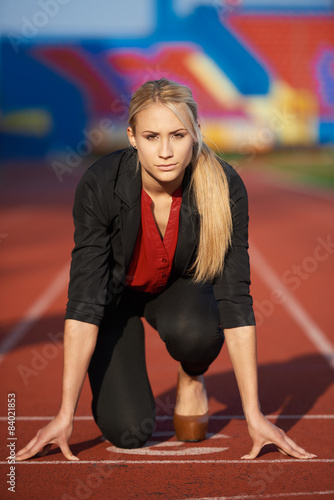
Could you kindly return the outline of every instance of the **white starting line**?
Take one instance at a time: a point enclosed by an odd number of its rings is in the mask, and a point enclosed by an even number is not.
[[[177,460],[166,460],[162,458],[161,460],[148,460],[144,459],[140,460],[130,460],[126,459],[110,460],[76,460],[78,461],[62,460],[59,461],[55,460],[42,461],[36,460],[16,461],[14,466],[19,465],[67,465],[102,464],[120,465],[127,464],[138,464],[142,465],[147,464],[252,464],[256,465],[284,463],[294,464],[307,463],[333,463],[334,459],[299,459],[295,458],[289,459],[264,460],[266,459],[242,460],[219,460],[210,459],[206,460],[204,459],[200,460],[196,459],[186,460],[181,459]],[[0,465],[8,465],[8,461],[0,461]]]
[[[323,419],[325,420],[329,419],[330,420],[334,419],[334,415],[330,414],[325,415],[317,414],[309,414],[305,415],[266,415],[266,418],[274,420],[278,419],[307,420],[319,420]],[[52,420],[55,416],[16,416],[16,421],[47,421]],[[210,420],[245,420],[245,417],[242,415],[210,415]],[[76,421],[94,421],[93,416],[75,416],[74,419]],[[173,420],[173,416],[157,416],[156,420],[161,422],[169,420]],[[0,422],[3,421],[7,422],[8,418],[7,416],[0,416]]]
[[[169,438],[174,436],[174,431],[170,430],[155,431],[152,435],[150,440],[141,448],[127,449],[121,448],[111,445],[103,450],[108,453],[110,459],[98,460],[80,460],[76,461],[62,460],[30,460],[14,462],[17,464],[36,465],[99,464],[109,464],[113,465],[122,464],[196,464],[244,464],[248,463],[255,464],[296,463],[300,462],[325,463],[333,463],[334,459],[322,458],[316,458],[311,460],[290,458],[278,459],[260,459],[256,460],[244,459],[222,459],[204,458],[205,455],[210,455],[225,452],[229,449],[229,446],[219,446],[219,441],[223,440],[225,445],[229,443],[230,436],[223,433],[208,433],[206,441],[211,441],[210,446],[197,446],[184,442],[170,440],[162,441],[158,439],[162,437]],[[111,444],[101,435],[101,441],[107,445]],[[0,465],[8,464],[8,461],[0,461]],[[125,457],[130,455],[133,457],[129,460]],[[134,459],[137,455],[138,459]]]

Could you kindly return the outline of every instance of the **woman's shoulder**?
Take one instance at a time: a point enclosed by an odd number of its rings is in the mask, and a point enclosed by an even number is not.
[[[230,196],[232,199],[236,197],[243,196],[247,196],[247,191],[244,183],[241,177],[235,168],[224,160],[218,156],[218,159],[222,166],[226,175],[227,180],[229,187],[230,192]]]
[[[111,182],[116,180],[120,174],[120,170],[126,166],[136,162],[136,156],[132,147],[128,147],[120,150],[115,151],[99,159],[90,166],[85,172],[84,177],[88,177],[92,176],[96,178],[101,185]]]
[[[131,166],[136,165],[136,156],[133,152],[133,148],[126,148],[109,154],[99,159],[94,163],[85,171],[78,184],[75,193],[75,207],[82,206],[93,206],[95,211],[98,207],[102,207],[106,215],[106,220],[110,221],[116,209],[117,212],[118,204],[114,195],[118,180],[123,178],[130,169],[132,171]]]

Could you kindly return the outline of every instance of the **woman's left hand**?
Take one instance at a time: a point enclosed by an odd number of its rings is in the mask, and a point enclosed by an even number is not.
[[[295,443],[292,439],[287,436],[284,431],[270,422],[260,413],[255,417],[248,420],[248,430],[253,443],[252,450],[241,458],[243,459],[253,459],[257,457],[263,446],[270,444],[274,444],[283,455],[288,455],[300,459],[309,459],[317,457],[315,455],[306,451]]]

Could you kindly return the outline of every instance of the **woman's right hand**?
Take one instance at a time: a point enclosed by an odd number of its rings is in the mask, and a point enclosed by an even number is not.
[[[41,456],[47,455],[53,444],[58,445],[66,459],[71,460],[80,460],[71,451],[69,447],[68,442],[72,433],[73,425],[73,418],[68,418],[58,414],[51,422],[37,432],[34,438],[23,448],[17,452],[15,459],[18,461],[26,460],[36,455]]]
[[[19,461],[25,460],[36,455],[41,456],[47,455],[53,444],[58,445],[66,459],[71,460],[79,460],[79,458],[72,454],[68,444],[73,428],[73,417],[92,354],[95,348],[99,328],[95,325],[71,319],[65,320],[64,341],[64,353],[63,386],[60,411],[54,419],[44,427],[38,431],[34,438],[23,448],[16,455],[16,460]]]

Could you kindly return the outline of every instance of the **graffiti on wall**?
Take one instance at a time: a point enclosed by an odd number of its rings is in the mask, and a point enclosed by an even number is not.
[[[34,36],[24,42],[13,36],[3,36],[1,40],[1,155],[6,158],[17,157],[41,157],[63,151],[75,151],[89,140],[90,152],[103,153],[124,145],[128,103],[131,93],[145,81],[165,77],[190,86],[198,103],[203,125],[203,132],[209,143],[224,151],[237,151],[245,154],[251,150],[264,150],[279,146],[304,145],[334,142],[334,43],[333,16],[320,13],[315,15],[274,12],[246,12],[238,8],[239,1],[230,9],[199,5],[186,15],[181,16],[174,11],[171,2],[158,2],[155,21],[155,30],[148,36],[142,38],[78,39],[70,42],[59,39],[44,40]]]

